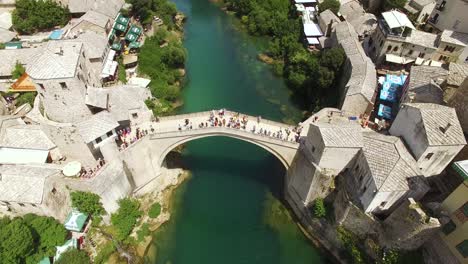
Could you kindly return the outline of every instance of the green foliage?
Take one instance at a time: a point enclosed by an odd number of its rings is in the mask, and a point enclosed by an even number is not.
[[[63,253],[60,258],[56,261],[55,260],[54,264],[87,264],[91,263],[90,259],[86,252],[78,250],[79,249],[70,249]]]
[[[94,261],[95,264],[101,264],[106,263],[109,258],[116,250],[116,248],[113,242],[108,242],[103,246],[95,258]]]
[[[26,71],[23,65],[17,61],[15,65],[15,67],[12,72],[12,79],[17,79],[21,77],[25,72]]]
[[[6,45],[5,47],[5,43],[0,43],[0,50],[3,49],[5,49]]]
[[[323,199],[321,198],[317,198],[314,203],[313,208],[313,212],[315,217],[320,218],[325,217],[327,212],[326,211],[326,210]]]
[[[37,1],[35,0],[16,0],[16,8],[12,14],[12,20],[14,28],[20,32],[31,34],[37,31],[49,29],[59,25],[63,26],[68,22],[70,15],[68,9],[62,7],[54,1],[48,0]]]
[[[10,221],[5,220],[4,223],[8,223],[0,226],[0,259],[6,263],[19,263],[24,260],[25,257],[31,255],[34,251],[34,243],[33,236],[30,229],[27,225],[22,218],[16,218]]]
[[[333,13],[337,14],[339,10],[340,6],[340,1],[338,0],[325,0],[321,3],[319,3],[319,11],[322,12],[328,9],[330,9]]]
[[[140,229],[140,230],[137,231],[137,240],[138,242],[142,242],[143,241],[145,237],[149,236],[151,233],[150,228],[149,230],[149,225],[148,223],[144,223]]]
[[[52,217],[45,217],[39,216],[32,214],[28,214],[24,216],[24,220],[31,230],[34,240],[36,247],[36,252],[44,253],[48,256],[55,254],[55,246],[61,245],[65,242],[68,233],[64,226]]]
[[[123,199],[119,200],[119,208],[116,213],[111,215],[111,221],[114,228],[116,232],[115,237],[118,241],[122,241],[126,239],[131,233],[133,229],[137,223],[137,221],[142,214],[141,210],[139,208],[140,204],[136,199],[128,198]]]
[[[358,241],[356,237],[352,233],[341,226],[340,225],[337,229],[338,235],[339,240],[342,242],[346,249],[348,254],[352,261],[352,263],[359,264],[365,263],[364,262],[360,250],[358,249],[356,245]]]
[[[161,211],[161,206],[160,204],[156,202],[157,203],[155,203],[151,206],[149,210],[148,215],[151,218],[156,218],[160,215]]]
[[[131,13],[136,17],[140,18],[141,23],[144,25],[151,24],[153,16],[157,16],[161,18],[166,25],[171,29],[174,25],[174,18],[177,13],[177,10],[175,4],[167,0],[127,0],[128,3],[132,4],[132,8]]]
[[[17,99],[16,97],[16,105],[19,106],[20,106],[27,103],[28,104],[32,106],[34,105],[34,101],[36,96],[36,92],[24,92],[19,95]]]
[[[118,64],[118,80],[125,84],[127,83],[125,67],[123,63],[123,59],[121,56],[117,58]]]
[[[390,250],[386,252],[383,252],[383,255],[381,261],[378,263],[381,264],[395,264],[399,263],[400,257],[400,255],[398,251],[393,249]]]
[[[77,209],[81,212],[91,215],[95,217],[99,216],[105,213],[105,211],[98,195],[90,192],[75,191],[71,193],[72,207],[76,208]]]
[[[407,2],[407,0],[385,0],[384,5],[385,10],[396,9],[403,9]]]

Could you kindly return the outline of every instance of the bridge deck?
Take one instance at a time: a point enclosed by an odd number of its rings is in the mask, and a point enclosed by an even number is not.
[[[294,126],[268,120],[261,118],[259,123],[257,117],[250,116],[239,113],[229,111],[225,111],[223,115],[219,115],[218,111],[214,111],[214,116],[211,111],[202,112],[164,117],[159,118],[159,121],[151,124],[154,130],[153,134],[154,136],[181,131],[198,130],[206,130],[212,132],[215,132],[216,127],[223,128],[222,131],[227,131],[227,129],[231,129],[241,131],[245,133],[252,133],[273,139],[284,141],[289,143],[296,144],[297,136],[299,134],[294,131]],[[247,121],[244,128],[238,128],[228,127],[228,123],[231,118],[236,121],[231,123],[241,122],[244,118],[244,116]],[[215,117],[219,120],[225,120],[225,125],[221,126],[214,126],[214,121]],[[189,121],[189,125],[185,125],[187,118]],[[199,126],[203,122],[205,126],[201,127]],[[209,118],[211,114],[214,118]],[[151,128],[143,128],[147,130]],[[242,127],[244,124],[240,123]],[[190,130],[190,124],[192,128]],[[260,135],[260,129],[262,132]]]

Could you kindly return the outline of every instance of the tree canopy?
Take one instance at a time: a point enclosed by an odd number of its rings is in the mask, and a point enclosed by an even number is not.
[[[12,79],[17,79],[21,77],[24,74],[26,70],[23,65],[19,62],[17,61],[14,68],[12,72]]]
[[[89,257],[85,251],[81,251],[77,249],[70,249],[63,253],[58,260],[53,263],[56,264],[87,264],[91,263]]]
[[[55,246],[62,245],[65,241],[67,233],[63,225],[53,218],[49,217],[38,216],[33,214],[27,214],[22,218],[18,217],[11,220],[8,217],[0,218],[0,259],[0,263],[36,263],[46,256],[51,256],[55,254]]]
[[[125,198],[120,200],[119,201],[119,208],[116,213],[111,215],[111,220],[112,224],[116,231],[115,238],[120,241],[125,240],[131,233],[137,222],[142,213],[143,212],[139,209],[140,205],[138,200],[130,198]]]
[[[407,2],[407,0],[385,0],[384,4],[385,10],[396,9],[403,9]]]
[[[161,18],[166,25],[170,28],[172,28],[174,24],[174,18],[177,12],[175,4],[169,1],[165,0],[127,0],[128,3],[132,4],[132,13],[134,16],[139,18],[142,24],[151,24],[155,15]]]
[[[55,2],[50,0],[16,0],[16,8],[12,14],[12,20],[14,28],[20,32],[31,34],[37,31],[49,29],[59,25],[65,25],[68,21],[70,17],[68,9],[61,6]]]
[[[75,191],[71,193],[72,207],[76,208],[81,212],[94,216],[99,216],[105,213],[105,211],[98,195],[90,192]]]
[[[339,10],[340,6],[340,1],[338,0],[325,0],[321,3],[319,3],[319,11],[322,12],[328,9],[330,9],[333,13],[337,14]]]

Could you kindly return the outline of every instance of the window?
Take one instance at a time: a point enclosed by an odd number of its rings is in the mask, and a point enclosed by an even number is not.
[[[454,212],[454,216],[463,224],[468,221],[468,202],[466,202],[466,203]]]
[[[102,142],[102,138],[101,137],[97,137],[99,138],[96,138],[95,142],[96,140],[96,143],[98,143]]]
[[[363,177],[362,173],[359,177],[359,182],[362,182],[363,178]]]
[[[83,50],[82,55],[85,59],[86,57],[84,51]]]
[[[398,50],[398,46],[395,46],[393,49],[394,52],[397,52]]]
[[[442,232],[446,235],[448,235],[453,232],[456,228],[456,224],[451,220],[449,222],[442,227]]]
[[[19,206],[23,207],[26,206],[22,203],[18,203]]]
[[[138,114],[136,113],[132,113],[132,117],[134,118],[138,118]]]
[[[462,209],[464,216],[468,217],[468,202],[467,202],[462,206],[461,210]]]
[[[468,57],[465,58],[465,63],[467,63],[468,61]]]
[[[390,44],[387,48],[387,52],[389,52],[392,48],[392,46]]]
[[[386,207],[384,206],[388,203],[385,201],[384,201],[382,203],[381,201],[380,207]]]
[[[79,67],[82,71],[82,65],[80,63]]]
[[[358,164],[355,168],[355,171],[359,170],[359,166]]]
[[[362,189],[362,194],[364,194],[366,192],[367,188],[367,186],[364,186],[363,191]]]
[[[38,85],[39,85],[41,89],[45,90],[44,85],[42,83],[38,83]]]
[[[426,53],[420,53],[418,57],[420,58],[424,58],[425,54]]]
[[[433,153],[428,153],[425,158],[428,160],[432,158],[431,157],[435,154]]]
[[[62,89],[66,89],[67,87],[66,83],[64,82],[60,82],[60,85]]]
[[[468,256],[468,240],[464,240],[464,241],[456,246],[457,249],[461,255],[465,258],[467,258]]]
[[[381,40],[379,46],[382,46],[383,44],[383,40]]]
[[[32,207],[38,207],[34,204],[31,204]]]
[[[111,132],[110,130],[109,133],[108,131],[106,135],[108,136],[106,137],[111,137],[113,134],[112,130]]]
[[[57,191],[56,188],[52,188],[51,192],[52,194],[56,194]]]
[[[408,55],[412,55],[413,51],[414,50],[409,50],[408,53]]]

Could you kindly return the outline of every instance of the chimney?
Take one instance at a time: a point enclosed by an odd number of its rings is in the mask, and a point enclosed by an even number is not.
[[[446,133],[452,125],[450,124],[452,123],[446,123],[448,124],[444,127],[440,127],[440,129],[445,135]]]

